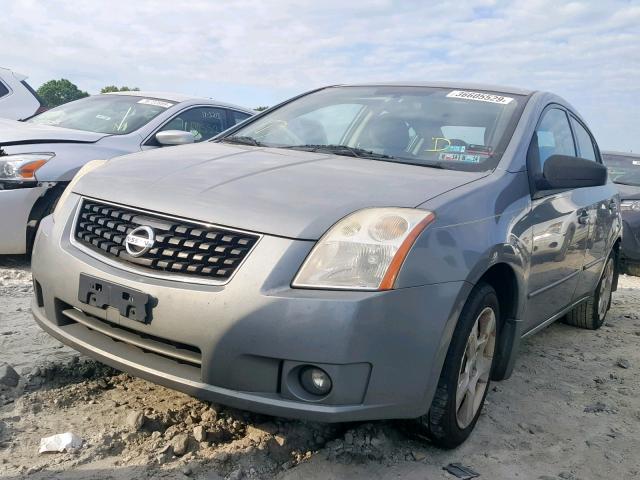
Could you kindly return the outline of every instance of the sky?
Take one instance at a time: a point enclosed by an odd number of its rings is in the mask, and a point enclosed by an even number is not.
[[[67,78],[91,94],[108,84],[125,85],[153,91],[168,91],[199,95],[251,107],[270,105],[318,86],[351,82],[405,80],[441,80],[481,82],[551,91],[565,97],[585,117],[602,149],[640,152],[640,0],[598,0],[580,1],[544,0],[462,0],[448,1],[333,0],[311,1],[287,0],[190,0],[186,2],[155,0],[92,2],[72,0],[58,1],[0,0],[0,65],[27,75],[34,89],[49,79]]]

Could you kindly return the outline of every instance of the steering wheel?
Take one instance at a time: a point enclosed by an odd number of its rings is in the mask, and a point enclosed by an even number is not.
[[[468,143],[463,140],[453,138],[455,139],[448,139],[450,143],[451,146],[462,146],[467,147],[468,145]]]

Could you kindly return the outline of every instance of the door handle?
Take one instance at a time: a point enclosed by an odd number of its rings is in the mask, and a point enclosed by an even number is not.
[[[583,225],[589,225],[589,217],[590,219],[589,213],[585,210],[583,210],[578,213],[578,223],[582,224]]]

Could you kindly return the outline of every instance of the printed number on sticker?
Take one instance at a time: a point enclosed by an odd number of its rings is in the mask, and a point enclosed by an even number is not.
[[[161,101],[162,100],[150,99],[145,99],[147,98],[137,101],[139,102],[136,103],[156,106],[164,108],[168,108],[172,106],[174,104],[173,103]]]
[[[501,104],[505,105],[510,103],[514,98],[498,95],[478,92],[463,91],[455,90],[446,95],[449,98],[455,98],[472,100],[486,102]]]

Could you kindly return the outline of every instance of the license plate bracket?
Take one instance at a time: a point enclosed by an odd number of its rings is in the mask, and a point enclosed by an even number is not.
[[[83,303],[89,305],[102,309],[112,307],[118,310],[121,315],[132,320],[144,323],[150,322],[151,296],[139,290],[134,289],[85,274],[80,274],[78,296],[78,300]]]

